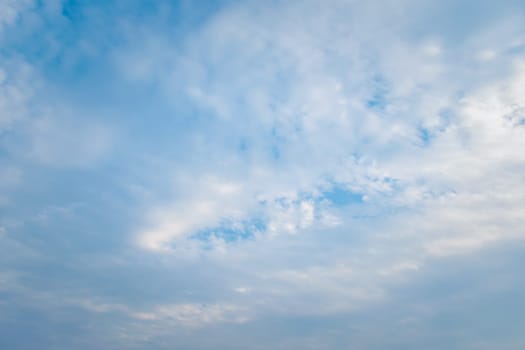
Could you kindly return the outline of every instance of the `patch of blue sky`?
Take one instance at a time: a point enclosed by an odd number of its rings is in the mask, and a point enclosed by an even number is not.
[[[282,150],[283,147],[286,143],[286,139],[285,130],[280,128],[280,125],[275,124],[271,129],[271,147],[270,152],[271,156],[274,161],[278,161],[282,160],[282,155],[283,157]]]
[[[328,191],[322,193],[321,196],[337,206],[346,206],[352,204],[363,204],[363,194],[350,190],[342,186],[338,186],[336,185]]]
[[[239,142],[238,150],[241,152],[245,152],[249,150],[249,143],[245,138],[241,138]]]
[[[373,109],[384,110],[387,104],[388,90],[388,85],[386,81],[381,76],[377,75],[372,79],[372,84],[373,90],[370,96],[366,102],[367,107]]]
[[[254,239],[257,234],[266,231],[266,223],[261,219],[255,218],[246,220],[239,222],[224,220],[219,226],[206,228],[195,233],[189,238],[206,242],[214,238],[223,240],[228,243],[231,243],[246,240]]]
[[[521,43],[513,46],[512,46],[506,50],[506,53],[510,55],[519,55],[524,53],[525,51],[525,43]]]
[[[377,178],[373,177],[368,177],[368,181],[378,184],[381,190],[372,190],[369,188],[352,188],[348,185],[339,183],[332,183],[330,188],[322,190],[319,195],[314,199],[317,201],[329,201],[333,208],[344,211],[348,210],[345,215],[356,220],[382,220],[390,216],[396,215],[413,211],[414,208],[400,203],[396,203],[396,198],[402,194],[404,186],[400,180],[390,177]]]
[[[435,139],[438,135],[446,130],[453,122],[456,117],[453,111],[449,108],[445,108],[438,112],[439,122],[437,125],[430,127],[426,127],[422,125],[418,127],[417,131],[421,146],[425,147],[429,146],[433,139]]]
[[[277,145],[273,145],[271,149],[272,158],[276,161],[277,161],[281,158],[281,154],[280,149]]]
[[[386,102],[385,95],[378,92],[375,92],[367,101],[367,105],[369,108],[384,109]]]
[[[419,138],[423,146],[428,146],[430,143],[433,137],[432,132],[428,129],[423,127],[419,127],[418,130]]]

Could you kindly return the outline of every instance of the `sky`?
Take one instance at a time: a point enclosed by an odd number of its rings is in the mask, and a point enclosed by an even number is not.
[[[525,2],[509,0],[395,0],[268,0],[151,1],[129,0],[0,0],[0,348],[14,350],[100,349],[105,350],[309,349],[330,350],[520,350],[525,348],[525,81]]]

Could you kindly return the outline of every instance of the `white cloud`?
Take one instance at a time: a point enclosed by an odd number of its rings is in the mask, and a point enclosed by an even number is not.
[[[132,316],[141,320],[171,322],[181,326],[192,327],[198,327],[216,323],[228,322],[239,323],[246,323],[250,318],[245,310],[236,305],[214,304],[207,305],[205,304],[197,304],[187,303],[181,304],[163,305],[159,306],[150,312],[140,313],[133,313]]]
[[[525,238],[518,229],[525,189],[520,175],[525,169],[523,154],[525,136],[521,118],[524,74],[520,60],[500,54],[491,58],[498,67],[488,68],[480,76],[470,68],[480,63],[476,52],[494,44],[488,33],[457,48],[446,38],[415,40],[393,31],[375,30],[373,38],[357,35],[380,24],[371,23],[331,26],[341,22],[339,12],[328,10],[314,20],[294,21],[294,13],[309,13],[309,4],[264,12],[255,17],[250,8],[241,7],[220,14],[191,37],[190,44],[170,62],[161,61],[166,73],[155,78],[167,92],[182,94],[206,111],[207,130],[191,130],[207,141],[190,147],[193,157],[206,159],[206,165],[194,160],[175,164],[173,172],[166,172],[167,188],[174,193],[156,202],[152,198],[145,216],[145,229],[139,230],[137,240],[142,247],[162,251],[180,259],[185,255],[210,260],[234,274],[231,290],[249,299],[236,302],[253,310],[255,315],[274,312],[291,315],[332,314],[357,310],[389,300],[391,285],[423,273],[434,258],[470,254],[504,241]],[[251,240],[232,243],[217,240],[205,251],[190,236],[204,229],[220,226],[225,219],[236,221],[249,220],[255,217],[263,220],[266,227]],[[322,194],[334,184],[362,196],[365,202],[337,209]],[[242,293],[237,285],[250,285],[250,293]],[[170,48],[156,47],[164,59]],[[231,145],[243,139],[242,151]]]
[[[248,154],[260,172],[256,173],[243,169],[243,160],[233,161],[231,171],[221,171],[221,161],[212,161],[207,168],[219,173],[223,182],[240,182],[242,190],[223,195],[213,189],[204,192],[196,190],[177,197],[178,204],[152,208],[153,229],[142,234],[143,246],[155,247],[174,238],[186,236],[204,227],[217,225],[224,217],[250,218],[262,197],[276,208],[267,212],[268,230],[272,232],[294,232],[312,226],[315,209],[314,202],[296,200],[301,192],[316,197],[327,176],[361,192],[373,206],[415,206],[437,200],[455,201],[451,193],[487,192],[482,187],[468,188],[467,184],[491,181],[493,176],[482,176],[501,165],[503,158],[519,164],[522,160],[515,150],[521,147],[522,129],[507,127],[501,116],[520,114],[502,105],[519,106],[519,82],[522,73],[508,80],[513,87],[505,94],[515,102],[503,102],[501,93],[495,93],[505,81],[491,83],[486,87],[470,88],[470,72],[461,73],[461,66],[469,63],[448,61],[461,52],[459,48],[449,48],[443,56],[445,41],[435,40],[424,44],[396,38],[394,33],[375,32],[377,44],[368,44],[354,34],[375,27],[377,23],[358,23],[357,27],[338,25],[341,37],[333,35],[340,14],[332,8],[325,9],[320,19],[298,25],[293,14],[311,10],[309,5],[263,11],[256,19],[250,7],[238,7],[220,14],[192,38],[190,46],[170,62],[164,59],[171,49],[157,46],[163,65],[170,73],[157,77],[162,85],[184,94],[187,86],[196,104],[205,105],[214,113],[210,118],[211,128],[229,128],[231,137],[245,137],[249,146]],[[231,153],[219,139],[210,139],[211,160]],[[468,91],[463,99],[455,96],[462,85],[448,81],[450,76],[460,74]],[[377,93],[385,94],[377,102],[379,110],[368,109],[365,103]],[[421,140],[421,127],[426,128],[429,140]],[[189,187],[208,187],[202,179]],[[175,189],[189,185],[175,179]],[[278,153],[276,162],[271,159],[272,146]],[[230,60],[224,60],[224,51],[229,50]],[[191,58],[193,69],[186,70],[187,63]],[[433,55],[433,61],[426,60],[424,55]],[[210,53],[205,56],[201,54],[205,47]],[[487,107],[491,98],[499,98]],[[242,33],[231,29],[243,27]],[[378,76],[385,81],[373,82]],[[188,164],[190,172],[197,171]]]
[[[202,327],[222,323],[245,323],[251,319],[249,310],[235,305],[225,304],[205,304],[189,303],[167,304],[157,305],[147,309],[142,310],[122,304],[115,304],[99,302],[88,299],[68,299],[64,301],[69,304],[79,306],[91,312],[98,313],[120,313],[137,320],[148,323],[159,322],[163,324],[162,328],[179,327],[191,327],[189,328]]]

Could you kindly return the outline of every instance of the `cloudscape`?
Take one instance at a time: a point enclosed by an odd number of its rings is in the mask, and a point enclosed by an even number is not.
[[[0,0],[0,350],[99,350],[317,349],[322,350],[525,350],[525,63],[525,1],[322,0],[171,0]]]

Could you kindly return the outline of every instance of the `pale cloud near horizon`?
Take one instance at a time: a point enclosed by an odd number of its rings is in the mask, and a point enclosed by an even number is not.
[[[21,350],[40,342],[45,350],[57,347],[155,349],[259,348],[342,349],[354,344],[361,349],[426,348],[477,349],[520,349],[525,340],[519,333],[522,284],[517,263],[523,253],[525,196],[525,12],[520,2],[362,2],[337,0],[265,3],[250,1],[212,5],[164,2],[152,7],[144,3],[5,2],[0,5],[0,120],[0,244],[2,251],[0,275],[0,325],[6,326],[4,346]],[[489,302],[510,313],[506,323]],[[40,331],[30,319],[32,315],[46,324]],[[472,334],[492,325],[495,333]],[[61,330],[63,321],[73,325]],[[18,336],[27,330],[28,340]]]

